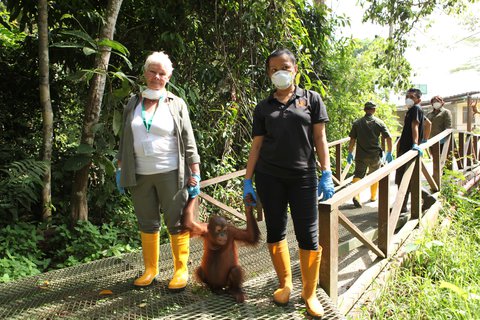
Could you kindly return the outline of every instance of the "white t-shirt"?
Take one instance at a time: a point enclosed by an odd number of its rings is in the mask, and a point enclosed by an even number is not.
[[[146,175],[166,172],[178,169],[178,150],[177,139],[175,135],[174,121],[167,104],[163,102],[158,105],[148,134],[142,118],[142,101],[136,106],[131,124],[134,141],[134,149],[136,165],[136,173]],[[146,112],[146,123],[152,116],[153,112]]]

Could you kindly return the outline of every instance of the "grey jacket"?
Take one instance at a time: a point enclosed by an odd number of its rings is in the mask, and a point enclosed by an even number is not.
[[[178,166],[178,188],[180,189],[184,187],[190,174],[189,165],[193,163],[199,163],[200,161],[188,111],[187,107],[183,99],[176,96],[170,92],[167,92],[166,102],[173,117],[179,152],[178,157],[179,161]],[[136,169],[133,142],[133,132],[131,128],[135,107],[139,104],[141,97],[139,94],[131,97],[124,109],[122,122],[123,126],[122,131],[117,159],[121,161],[121,172],[120,185],[124,187],[136,186]]]

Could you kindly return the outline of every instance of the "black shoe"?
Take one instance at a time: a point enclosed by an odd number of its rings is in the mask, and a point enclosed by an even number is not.
[[[354,206],[357,208],[362,208],[362,205],[357,198],[354,197],[352,201],[353,201]]]

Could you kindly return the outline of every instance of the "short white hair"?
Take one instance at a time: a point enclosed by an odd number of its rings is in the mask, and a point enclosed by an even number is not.
[[[160,64],[165,68],[168,73],[169,77],[172,74],[173,70],[173,68],[171,60],[170,60],[168,55],[161,51],[162,52],[154,52],[148,56],[145,62],[144,67],[144,71],[147,71],[149,66],[152,64]]]

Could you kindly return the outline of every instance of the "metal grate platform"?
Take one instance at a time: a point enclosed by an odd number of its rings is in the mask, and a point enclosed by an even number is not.
[[[293,290],[290,304],[285,307],[277,307],[272,300],[272,294],[278,284],[270,259],[267,246],[264,241],[256,247],[239,247],[240,262],[245,271],[246,279],[244,286],[247,296],[245,303],[237,304],[229,294],[215,295],[191,278],[186,290],[180,293],[170,293],[166,288],[173,271],[172,257],[169,244],[161,244],[158,282],[147,288],[138,289],[133,286],[133,280],[143,272],[143,265],[141,253],[126,254],[120,257],[109,258],[77,266],[49,272],[10,283],[0,285],[0,319],[164,319],[303,319],[307,317],[304,305],[300,298],[302,285],[298,259],[298,249],[290,220],[287,236],[292,260]],[[344,319],[322,289],[318,287],[317,294],[326,311],[325,316],[321,319]],[[203,242],[199,239],[192,239],[189,266],[190,275],[200,263],[203,250]],[[112,290],[112,295],[100,295],[101,290]],[[263,236],[265,233],[264,223],[259,223]]]

